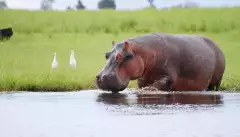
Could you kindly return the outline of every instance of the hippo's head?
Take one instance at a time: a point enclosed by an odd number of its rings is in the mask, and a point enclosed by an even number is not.
[[[96,81],[97,87],[103,90],[115,92],[118,92],[124,90],[128,85],[130,80],[134,80],[142,76],[144,69],[144,65],[143,61],[141,57],[137,55],[133,47],[128,41],[123,42],[116,44],[113,40],[112,45],[113,47],[111,51],[110,51],[105,54],[106,62],[106,63],[103,69],[98,73],[96,77]]]

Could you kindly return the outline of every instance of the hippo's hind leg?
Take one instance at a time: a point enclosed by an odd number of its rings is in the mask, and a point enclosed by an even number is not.
[[[220,87],[222,80],[222,76],[221,76],[218,81],[214,84],[211,83],[208,87],[208,89],[206,90],[211,91],[218,91]]]
[[[214,84],[210,84],[207,89],[207,91],[213,91],[215,86]]]
[[[215,85],[215,86],[216,89],[214,90],[218,91],[220,87],[222,80],[222,75],[216,84]]]

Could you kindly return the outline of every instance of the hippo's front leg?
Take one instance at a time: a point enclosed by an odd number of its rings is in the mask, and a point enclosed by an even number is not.
[[[159,90],[168,91],[172,90],[173,80],[170,76],[164,76],[162,77],[158,80],[153,83],[152,86],[153,87]]]
[[[149,81],[142,79],[138,79],[138,87],[143,89],[144,90],[157,90],[170,91],[172,88],[173,83],[173,79],[169,76],[163,75],[165,76],[161,76],[158,80],[156,80],[151,84],[147,82]]]

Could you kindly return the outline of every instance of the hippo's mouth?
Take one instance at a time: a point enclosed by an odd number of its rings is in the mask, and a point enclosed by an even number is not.
[[[108,76],[103,79],[96,79],[96,84],[99,89],[106,91],[110,91],[116,93],[120,91],[122,91],[127,88],[128,84],[129,84],[129,80],[119,80],[117,77],[117,76],[110,75],[112,76]]]
[[[114,93],[117,93],[124,90],[126,87],[120,88],[111,87],[107,87],[101,88],[103,87],[97,87],[100,89],[106,91],[110,91]]]

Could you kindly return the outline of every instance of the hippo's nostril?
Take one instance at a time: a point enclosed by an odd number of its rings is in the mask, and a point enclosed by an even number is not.
[[[103,75],[102,78],[103,80],[106,79],[106,75]]]
[[[100,79],[100,75],[97,75],[96,78],[98,81]]]

